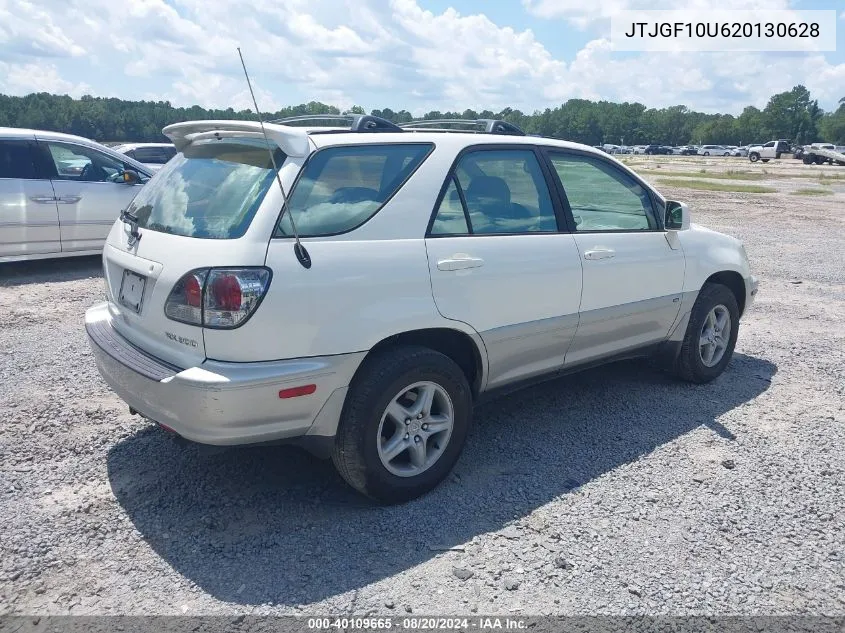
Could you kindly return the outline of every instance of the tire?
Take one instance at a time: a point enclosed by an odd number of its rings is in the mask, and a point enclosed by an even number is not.
[[[750,153],[749,156],[749,160],[752,162],[757,162],[760,158],[759,154],[757,153]]]
[[[705,151],[703,155],[706,156],[710,156],[710,152]]]
[[[731,290],[722,284],[705,283],[692,309],[686,333],[673,372],[683,380],[694,383],[707,383],[719,376],[730,361],[736,344],[739,322],[739,313],[736,299]],[[728,315],[729,330],[727,339],[722,339],[725,345],[717,361],[709,366],[704,358],[706,354],[699,342],[709,333],[705,329],[706,321],[709,327],[709,318],[712,312]],[[716,360],[715,353],[710,360]]]
[[[777,152],[775,156],[776,159],[780,159],[781,157],[781,153],[779,152]]]
[[[810,165],[808,164],[813,164],[814,160],[813,156],[809,154],[805,154],[802,160],[803,164]]]
[[[423,346],[400,346],[378,353],[365,361],[353,380],[343,410],[332,454],[332,460],[340,475],[357,491],[382,503],[391,504],[406,502],[430,491],[446,477],[458,460],[471,424],[472,410],[471,390],[463,371],[449,357]],[[419,395],[421,389],[428,389],[432,384],[436,395],[428,413],[438,410],[437,418],[448,418],[448,404],[452,408],[452,430],[431,433],[423,442],[423,454],[432,449],[431,463],[420,467],[412,464],[413,445],[409,440],[413,437],[425,437],[424,418],[406,418],[407,433],[402,437],[401,421],[387,414],[388,406],[399,404],[402,417],[412,409],[415,401],[406,398],[410,394]],[[383,461],[381,452],[392,436],[408,445],[387,462],[394,471],[390,471]],[[410,391],[415,385],[427,385]]]

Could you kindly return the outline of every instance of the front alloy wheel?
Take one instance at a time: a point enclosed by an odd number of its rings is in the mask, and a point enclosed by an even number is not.
[[[684,339],[675,362],[674,371],[677,376],[687,381],[697,383],[706,383],[718,377],[726,368],[733,354],[738,332],[739,320],[739,311],[736,298],[732,290],[722,284],[714,283],[706,283],[702,288],[692,308]]]
[[[727,350],[731,329],[730,313],[726,307],[720,304],[714,307],[707,316],[701,329],[699,343],[699,352],[702,363],[707,367],[713,367],[719,363]]]

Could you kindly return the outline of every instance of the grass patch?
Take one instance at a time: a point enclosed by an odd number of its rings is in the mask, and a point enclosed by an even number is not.
[[[776,189],[758,185],[748,185],[709,181],[705,180],[671,178],[661,180],[659,184],[689,189],[709,191],[742,192],[740,193],[773,193],[777,191]]]
[[[636,172],[643,175],[689,178],[698,178],[732,180],[762,180],[771,177],[769,174],[731,170],[723,172],[708,172],[702,169],[697,172],[676,171],[651,169],[643,169]]]
[[[833,195],[833,191],[829,190],[821,189],[803,188],[791,192],[790,191],[791,195],[804,196],[820,196]]]

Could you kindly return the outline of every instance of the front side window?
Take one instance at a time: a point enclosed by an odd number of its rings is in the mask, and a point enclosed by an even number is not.
[[[190,237],[216,239],[232,239],[240,237],[245,233],[265,196],[276,178],[266,144],[263,140],[243,138],[230,138],[223,140],[198,141],[186,147],[161,169],[155,178],[142,188],[131,204],[128,210],[137,216],[141,228]],[[277,166],[281,166],[286,157],[278,148],[274,157]]]
[[[58,180],[68,180],[82,182],[120,182],[124,169],[132,169],[128,165],[117,159],[94,149],[77,145],[51,141],[40,142],[47,147],[55,169],[54,178]],[[146,180],[145,175],[141,174],[142,181]]]
[[[399,189],[428,155],[433,146],[429,144],[381,144],[330,147],[318,151],[308,160],[288,200],[288,207],[277,227],[275,237],[292,236],[291,214],[300,236],[317,236],[344,233],[356,228],[374,216]]]
[[[574,219],[577,232],[598,231],[631,231],[656,229],[651,198],[647,190],[627,174],[601,159],[581,155],[552,153],[551,160],[553,167],[560,179]]]
[[[37,179],[37,174],[33,158],[32,147],[30,141],[20,140],[0,140],[0,178],[15,179]]]
[[[438,208],[431,230],[431,235],[474,234],[515,234],[557,231],[557,221],[548,188],[539,163],[533,150],[507,149],[475,151],[463,155],[455,169],[451,183]],[[459,208],[467,219],[462,224],[458,212]]]

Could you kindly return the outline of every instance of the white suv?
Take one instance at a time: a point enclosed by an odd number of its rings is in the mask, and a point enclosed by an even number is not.
[[[462,450],[476,401],[505,389],[616,359],[656,354],[681,378],[702,384],[722,374],[734,350],[740,320],[758,289],[740,240],[690,224],[686,205],[668,201],[622,163],[585,145],[528,136],[502,121],[480,121],[480,133],[432,128],[433,122],[401,126],[370,116],[356,116],[344,129],[295,127],[290,120],[265,125],[273,161],[258,123],[242,121],[189,122],[164,128],[180,152],[154,176],[113,228],[103,254],[108,301],[89,309],[84,320],[103,379],[138,413],[191,440],[216,445],[288,440],[332,459],[345,479],[358,490],[385,503],[407,500],[430,490],[448,474]]]

